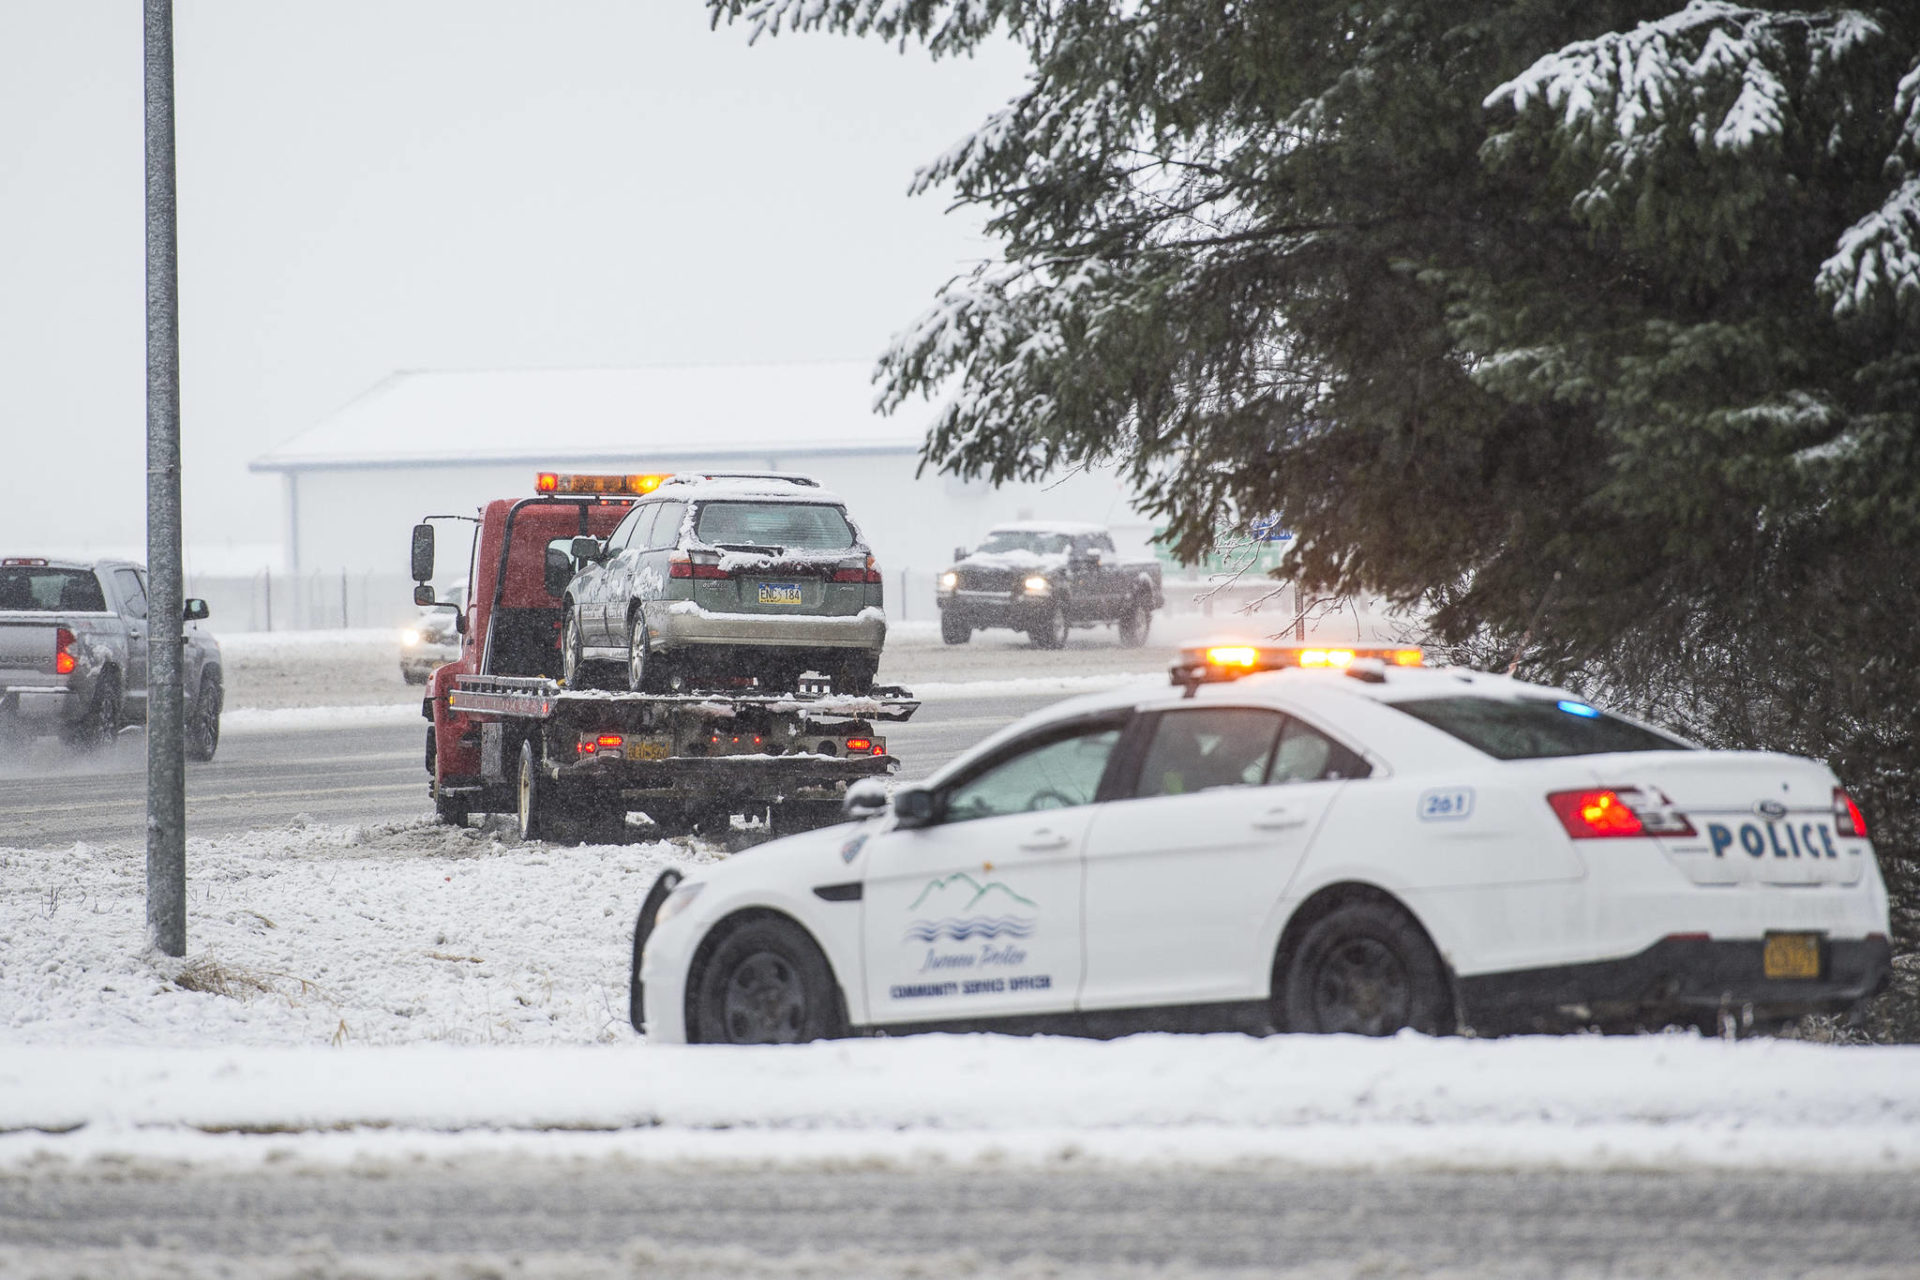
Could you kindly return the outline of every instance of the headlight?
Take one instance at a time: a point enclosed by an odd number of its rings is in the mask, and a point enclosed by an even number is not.
[[[404,647],[415,647],[421,642],[421,632],[415,629],[406,629],[401,632],[401,640]]]
[[[938,580],[938,586],[941,591],[952,591],[957,588],[958,574],[954,571],[948,571],[941,574]]]
[[[656,928],[687,908],[701,892],[704,887],[703,881],[692,883],[683,883],[675,888],[661,905],[655,917]]]
[[[1031,595],[1049,595],[1051,590],[1051,585],[1047,577],[1036,575],[1025,578],[1023,585],[1025,592]]]

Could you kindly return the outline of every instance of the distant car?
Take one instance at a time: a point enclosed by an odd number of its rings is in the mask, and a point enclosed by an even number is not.
[[[563,680],[574,688],[602,681],[645,692],[749,680],[771,689],[793,689],[806,671],[819,672],[841,693],[870,691],[887,631],[880,570],[842,500],[803,475],[753,474],[672,477],[638,502],[607,540],[575,539],[578,569],[566,588],[561,637]]]
[[[1825,764],[1784,754],[1704,750],[1592,706],[1569,692],[1463,670],[1418,668],[1419,650],[1375,652],[1233,645],[1182,655],[1173,689],[1137,686],[1060,703],[1001,731],[915,787],[848,794],[848,811],[865,820],[767,843],[749,856],[662,874],[636,922],[635,1014],[651,1041],[797,1041],[861,1032],[991,1028],[1096,1032],[1218,1028],[1371,1034],[1717,1024],[1727,1016],[1765,1023],[1810,1012],[1847,1010],[1884,987],[1890,972],[1889,901],[1863,815]]]
[[[142,565],[120,560],[74,561],[34,557],[10,557],[0,560],[0,740],[57,733],[76,749],[93,750],[113,740],[123,726],[144,723],[147,717],[150,627],[146,575]],[[218,747],[223,696],[221,652],[217,640],[199,624],[209,616],[204,600],[186,599],[182,674],[185,703],[185,749],[191,760],[211,761]]]
[[[401,631],[400,669],[405,682],[413,684],[426,684],[434,669],[458,657],[461,643],[458,624],[466,603],[467,584],[460,583],[450,589],[446,597],[452,608],[443,605],[421,606],[417,622]]]
[[[955,563],[938,577],[937,597],[943,641],[951,645],[966,643],[976,629],[1003,627],[1026,632],[1037,648],[1064,648],[1072,627],[1112,623],[1124,647],[1140,647],[1147,638],[1153,612],[1164,605],[1161,566],[1153,560],[1121,558],[1107,529],[1093,524],[1039,521],[996,526],[975,549],[955,548]]]

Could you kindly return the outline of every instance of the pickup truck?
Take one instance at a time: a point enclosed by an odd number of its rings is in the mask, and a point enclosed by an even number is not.
[[[1025,522],[994,527],[977,549],[955,548],[955,563],[939,576],[937,591],[943,641],[953,645],[966,643],[974,630],[998,626],[1026,632],[1036,647],[1062,649],[1072,628],[1114,623],[1122,645],[1131,648],[1145,644],[1153,612],[1164,605],[1161,569],[1156,560],[1123,560],[1104,526],[1071,522]]]
[[[77,750],[91,750],[111,742],[125,725],[145,723],[147,706],[149,610],[144,568],[131,562],[112,560],[89,562],[30,557],[0,558],[0,746],[26,738],[56,733]],[[185,601],[184,688],[186,692],[186,751],[191,760],[210,761],[217,747],[223,694],[221,658],[217,641],[196,624],[209,615],[204,600]]]

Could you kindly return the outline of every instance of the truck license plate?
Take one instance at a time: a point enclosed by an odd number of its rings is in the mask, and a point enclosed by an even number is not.
[[[664,738],[630,740],[624,745],[624,756],[628,761],[654,761],[667,759],[670,750],[668,740]]]
[[[758,584],[758,603],[765,605],[797,605],[802,603],[800,585],[796,583],[769,583]]]
[[[1763,948],[1763,968],[1765,977],[1771,979],[1817,979],[1820,975],[1820,948],[1818,934],[1770,934],[1765,940]]]

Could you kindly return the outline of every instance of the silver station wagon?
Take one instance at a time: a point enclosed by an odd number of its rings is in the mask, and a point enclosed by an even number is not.
[[[766,689],[794,689],[809,671],[829,680],[836,692],[862,694],[871,690],[886,632],[880,571],[842,501],[807,476],[771,473],[670,476],[639,501],[605,541],[582,536],[563,545],[576,570],[566,589],[561,639],[563,680],[570,687],[622,687],[645,693],[753,682]]]

